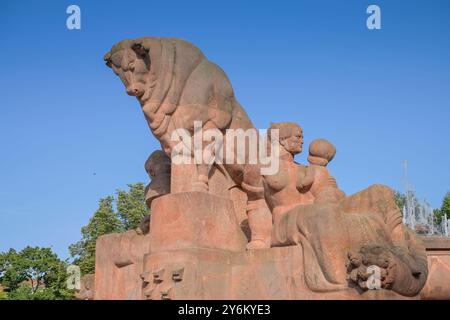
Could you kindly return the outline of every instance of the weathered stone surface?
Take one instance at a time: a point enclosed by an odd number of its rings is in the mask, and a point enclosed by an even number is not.
[[[420,294],[421,298],[429,300],[434,299],[443,299],[450,300],[450,239],[446,237],[422,237],[423,241],[426,247],[427,251],[429,269],[429,273],[427,281],[423,289]]]
[[[427,250],[420,238],[402,224],[401,213],[395,202],[392,189],[377,184],[348,197],[342,192],[327,166],[336,154],[335,146],[325,139],[314,140],[309,147],[308,166],[295,163],[294,156],[303,150],[303,129],[293,122],[271,123],[268,133],[272,145],[280,153],[275,155],[280,167],[271,174],[262,174],[263,162],[249,163],[251,147],[245,147],[244,163],[180,164],[172,159],[170,167],[168,159],[175,147],[172,134],[184,129],[189,137],[216,128],[221,136],[228,129],[254,129],[253,124],[235,98],[232,87],[224,72],[204,56],[198,48],[182,39],[146,37],[118,43],[104,57],[107,64],[122,79],[128,94],[136,96],[152,132],[160,142],[166,157],[159,150],[149,158],[146,167],[152,182],[147,189],[147,204],[151,208],[150,235],[136,231],[105,236],[98,240],[95,285],[95,299],[425,299],[450,298],[450,287],[444,281],[449,278],[450,254],[447,240],[426,240]],[[194,145],[187,156],[193,159],[196,151],[205,151],[205,144]],[[373,282],[373,272],[379,272],[379,282]],[[194,127],[196,120],[201,122],[201,128]],[[183,140],[184,146],[192,144]]]
[[[247,115],[236,99],[231,85],[226,75],[220,67],[208,60],[198,48],[186,41],[174,38],[150,37],[144,37],[136,39],[122,41],[114,45],[104,57],[105,62],[120,77],[126,88],[128,94],[136,97],[141,107],[150,128],[155,137],[160,141],[162,148],[167,155],[171,156],[175,144],[171,137],[177,130],[187,130],[192,136],[195,128],[194,121],[201,121],[201,130],[214,129],[222,131],[229,129],[246,129],[254,127]],[[201,163],[194,165],[180,165],[172,167],[172,179],[171,184],[172,192],[189,191],[208,191],[211,172],[215,165]],[[238,183],[244,166],[233,164],[224,165],[231,179]],[[220,192],[225,192],[227,186],[223,184]],[[194,158],[194,148],[188,156]],[[195,149],[204,150],[205,144]]]
[[[145,169],[151,181],[145,188],[145,203],[150,210],[153,200],[163,195],[170,193],[171,189],[170,185],[171,183],[171,161],[169,157],[163,152],[161,150],[157,150],[150,155],[145,164]]]
[[[336,292],[313,292],[306,286],[303,265],[303,255],[301,246],[290,246],[259,250],[251,250],[243,252],[232,252],[221,250],[194,248],[145,254],[143,272],[139,274],[135,273],[133,283],[139,282],[142,278],[144,288],[141,296],[133,299],[276,299],[359,299],[403,299],[407,298],[389,290],[376,290],[360,291],[353,288]],[[430,274],[426,284],[420,295],[407,299],[450,299],[450,291],[448,287],[448,281],[450,266],[450,241],[445,239],[447,246],[446,250],[441,250],[438,256],[431,246],[427,251],[430,268]],[[127,285],[117,283],[110,288],[108,299],[124,299],[123,288]],[[103,281],[108,282],[113,275],[104,273]],[[115,281],[131,281],[123,277],[117,277]],[[114,242],[109,244],[114,247]]]
[[[234,210],[233,201],[224,198],[201,192],[184,192],[167,195],[157,199],[154,203],[151,222],[152,235],[151,236],[151,251],[156,252],[181,249],[186,248],[203,248],[218,249],[232,251],[245,251],[245,246],[247,242],[244,234],[239,227]]]
[[[93,300],[95,295],[95,274],[86,274],[81,277],[80,281],[80,285],[81,285],[80,289],[75,292],[75,298],[78,300]]]
[[[116,233],[102,236],[97,240],[96,249],[95,284],[95,300],[131,300],[140,299],[142,295],[142,281],[139,276],[143,270],[143,258],[145,254],[149,252],[150,236],[141,234],[135,230],[131,230],[124,233]]]
[[[298,299],[306,300],[311,299],[354,299],[358,300],[373,299],[409,299],[430,298],[426,295],[406,297],[389,290],[374,290],[362,291],[355,288],[348,288],[344,290],[327,292],[312,292],[306,284],[302,261],[303,257],[301,245],[285,247],[239,252],[229,252],[220,250],[195,248],[182,250],[168,251],[147,255],[145,261],[145,279],[144,299],[269,299],[273,300]],[[181,269],[184,275],[174,280],[174,272],[179,274]]]

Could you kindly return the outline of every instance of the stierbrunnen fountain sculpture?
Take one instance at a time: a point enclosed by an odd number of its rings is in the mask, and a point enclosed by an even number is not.
[[[303,152],[303,132],[300,124],[292,122],[271,123],[266,135],[258,135],[255,149],[250,144],[239,145],[229,133],[253,132],[254,125],[236,98],[229,80],[223,70],[205,57],[197,47],[186,41],[174,38],[143,37],[116,43],[104,57],[105,62],[122,81],[128,94],[137,98],[151,131],[161,144],[161,149],[153,152],[144,166],[152,182],[146,187],[146,203],[151,213],[136,230],[102,236],[97,242],[95,274],[80,296],[97,299],[450,299],[450,238],[419,235],[407,226],[408,213],[403,214],[396,204],[393,191],[386,186],[375,184],[353,195],[345,195],[326,166],[336,155],[336,147],[326,139],[316,139],[308,146],[308,166],[294,162],[294,156]],[[266,161],[269,157],[278,166],[272,171]],[[199,156],[208,155],[209,161],[197,161]],[[197,134],[203,134],[203,141],[195,142]],[[255,153],[264,157],[253,157]]]

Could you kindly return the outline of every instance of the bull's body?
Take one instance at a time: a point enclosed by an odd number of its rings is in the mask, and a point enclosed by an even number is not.
[[[164,151],[170,157],[177,141],[173,141],[172,136],[175,130],[187,130],[192,136],[194,133],[194,121],[200,121],[203,129],[219,129],[223,135],[227,129],[241,129],[246,130],[254,127],[246,113],[237,101],[229,80],[221,68],[205,58],[199,49],[190,43],[180,39],[168,38],[145,37],[140,39],[122,41],[115,45],[105,56],[107,63],[121,79],[126,87],[127,93],[136,97],[140,103],[150,128],[155,137],[159,140]],[[197,168],[198,181],[192,185],[194,189],[207,189],[208,177],[211,165],[199,164]],[[228,176],[237,184],[241,184],[245,165],[232,163],[224,165]]]

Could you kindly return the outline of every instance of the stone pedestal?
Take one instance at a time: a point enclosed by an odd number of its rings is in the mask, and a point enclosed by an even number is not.
[[[94,300],[139,300],[142,296],[142,280],[140,276],[143,271],[143,259],[145,254],[149,252],[149,248],[150,240],[149,235],[138,235],[135,230],[131,230],[124,233],[115,233],[102,236],[97,240],[96,247],[95,286],[95,291]]]
[[[231,200],[215,195],[199,192],[183,192],[163,196],[154,200],[152,207],[150,234],[145,236],[139,235],[133,230],[122,234],[113,234],[100,237],[97,243],[95,286],[95,299],[250,299],[254,300],[273,299],[354,299],[450,299],[450,238],[423,238],[427,250],[429,266],[429,274],[427,282],[420,295],[408,298],[401,296],[390,290],[375,290],[363,291],[353,288],[332,292],[314,292],[308,288],[305,279],[304,265],[309,262],[305,261],[301,245],[248,251],[244,248],[248,241],[240,227],[241,215],[236,216],[236,205]]]
[[[151,224],[151,253],[156,252],[194,248],[217,249],[234,252],[245,251],[247,240],[239,226],[232,201],[221,197],[201,192],[182,192],[163,196],[155,200],[152,207]]]
[[[427,250],[428,264],[428,278],[426,283],[420,294],[421,298],[429,300],[434,299],[443,299],[450,300],[450,238],[446,237],[422,237]]]
[[[238,252],[232,252],[220,250],[195,248],[147,254],[144,260],[144,282],[143,299],[162,300],[168,299],[187,300],[195,299],[216,300],[293,300],[336,299],[340,300],[395,299],[406,299],[390,290],[373,290],[362,292],[352,288],[337,292],[312,292],[307,286],[304,279],[302,247],[298,246],[287,247]],[[419,297],[412,297],[411,299],[419,299]]]

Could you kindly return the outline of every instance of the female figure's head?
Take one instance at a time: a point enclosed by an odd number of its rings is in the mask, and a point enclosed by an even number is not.
[[[293,122],[280,122],[278,123],[271,123],[268,132],[269,140],[271,137],[271,130],[278,130],[279,139],[279,144],[289,153],[293,155],[298,154],[302,152],[303,138],[303,131],[299,125]]]

